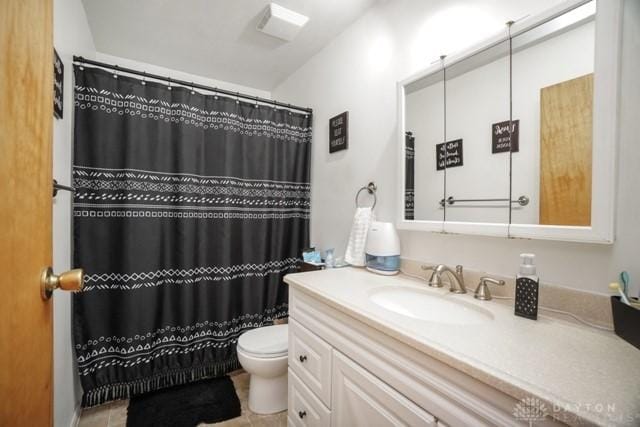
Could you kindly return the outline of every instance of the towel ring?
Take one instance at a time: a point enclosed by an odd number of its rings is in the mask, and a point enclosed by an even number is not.
[[[372,195],[374,199],[371,208],[372,210],[375,206],[377,201],[377,199],[376,195],[377,187],[374,182],[370,182],[367,186],[361,187],[358,191],[355,197],[355,201],[356,207],[359,207],[358,202],[358,198],[361,192],[366,190],[368,193]]]

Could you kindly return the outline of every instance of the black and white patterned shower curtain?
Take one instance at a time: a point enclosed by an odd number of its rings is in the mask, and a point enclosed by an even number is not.
[[[297,271],[301,250],[308,245],[310,190],[311,116],[216,96],[194,93],[190,90],[115,75],[100,69],[75,67],[75,73],[74,226],[74,265],[85,269],[85,290],[74,295],[73,324],[77,362],[84,393],[84,407],[228,372],[239,367],[235,351],[236,340],[243,331],[269,323],[288,314],[287,289],[281,280],[284,274]]]

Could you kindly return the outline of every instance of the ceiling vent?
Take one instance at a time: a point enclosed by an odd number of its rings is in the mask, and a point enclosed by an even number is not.
[[[284,40],[289,41],[293,40],[308,21],[308,17],[274,3],[270,3],[267,8],[264,15],[258,24],[257,29],[271,36]]]

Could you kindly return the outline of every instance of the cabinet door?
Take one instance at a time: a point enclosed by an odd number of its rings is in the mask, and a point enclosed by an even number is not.
[[[333,354],[333,375],[331,425],[336,426],[362,427],[403,426],[436,426],[436,419],[392,388],[339,352],[334,349]]]

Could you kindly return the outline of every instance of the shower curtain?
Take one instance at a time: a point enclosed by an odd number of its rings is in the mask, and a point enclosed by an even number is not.
[[[74,295],[73,314],[74,343],[85,407],[203,378],[222,375],[239,367],[235,350],[237,339],[242,332],[287,316],[287,289],[281,277],[298,269],[302,249],[309,244],[311,116],[221,96],[200,94],[192,90],[115,75],[101,69],[75,66],[74,189],[74,265],[85,270],[85,289]]]

